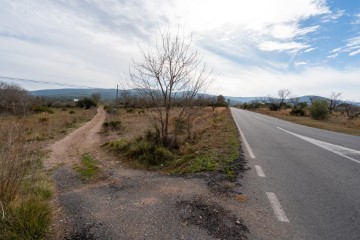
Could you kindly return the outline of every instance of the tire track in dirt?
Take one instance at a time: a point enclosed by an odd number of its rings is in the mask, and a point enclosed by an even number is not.
[[[44,164],[46,169],[50,169],[60,164],[71,164],[76,163],[76,156],[87,151],[91,151],[96,145],[100,140],[98,133],[100,131],[102,124],[105,120],[106,114],[105,110],[101,107],[97,109],[97,113],[93,119],[81,127],[72,132],[64,138],[50,146],[51,154],[50,158]]]

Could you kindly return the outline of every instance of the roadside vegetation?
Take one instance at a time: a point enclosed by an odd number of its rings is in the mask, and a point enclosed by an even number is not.
[[[125,109],[119,109],[116,113],[108,114],[107,119],[108,122],[121,120],[123,130],[105,131],[115,140],[111,140],[104,146],[115,154],[119,160],[131,166],[136,168],[157,170],[168,173],[185,173],[208,172],[221,172],[225,174],[230,178],[234,178],[239,167],[239,162],[240,146],[237,129],[230,112],[227,107],[217,107],[213,110],[211,106],[202,108],[194,123],[194,126],[191,131],[191,138],[187,138],[187,133],[184,126],[180,131],[176,148],[164,147],[152,129],[146,114],[146,110],[142,109],[142,111],[136,110],[129,112]],[[174,118],[170,121],[174,123]]]
[[[50,201],[53,196],[54,188],[47,171],[43,168],[43,161],[47,154],[44,147],[48,142],[61,137],[67,133],[69,129],[75,128],[95,115],[95,109],[88,110],[77,108],[72,101],[57,101],[50,99],[32,97],[23,89],[16,85],[11,85],[0,82],[0,206],[0,239],[43,239],[46,233],[52,217]]]
[[[276,98],[272,97],[263,98],[249,103],[246,103],[236,106],[240,108],[254,111],[307,126],[317,128],[360,136],[360,107],[350,102],[342,101],[340,93],[331,93],[328,98],[310,97],[309,101],[301,102],[299,98],[291,94],[290,90],[286,89],[282,89]]]
[[[81,176],[82,180],[87,181],[88,181],[100,178],[103,175],[101,170],[98,166],[99,161],[95,159],[91,154],[87,153],[86,153],[81,156],[81,162],[75,168]]]
[[[138,90],[132,97],[130,92],[124,91],[120,97],[121,102],[107,108],[111,116],[104,125],[104,132],[108,132],[110,128],[114,128],[114,123],[119,123],[117,132],[120,137],[107,143],[107,147],[116,153],[119,158],[134,166],[150,169],[155,169],[170,173],[223,172],[231,179],[235,176],[235,166],[239,156],[239,141],[237,131],[224,97],[220,95],[216,97],[208,96],[200,93],[205,91],[213,79],[212,72],[208,71],[199,53],[191,48],[191,40],[178,34],[172,35],[166,31],[161,33],[157,46],[148,50],[141,49],[142,61],[134,62],[130,69],[130,88]]]

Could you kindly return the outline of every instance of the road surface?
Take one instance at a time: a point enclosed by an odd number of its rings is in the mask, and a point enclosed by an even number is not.
[[[240,130],[246,159],[251,170],[247,171],[242,180],[244,186],[240,190],[249,197],[248,207],[258,210],[258,216],[255,220],[244,216],[245,220],[249,222],[252,233],[251,239],[328,239],[339,239],[356,240],[360,239],[360,137],[311,128],[255,113],[232,108],[232,113]]]

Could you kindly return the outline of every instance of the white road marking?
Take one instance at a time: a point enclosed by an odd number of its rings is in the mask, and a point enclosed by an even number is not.
[[[263,171],[261,167],[262,166],[256,165],[254,166],[259,177],[265,177],[264,171]]]
[[[279,221],[284,222],[289,222],[289,220],[286,215],[280,204],[280,203],[277,198],[275,194],[271,192],[266,192],[268,198],[275,214],[275,215]]]
[[[317,146],[321,148],[325,149],[338,155],[348,159],[352,161],[360,164],[360,161],[351,157],[350,157],[345,154],[349,154],[360,155],[360,151],[344,147],[329,143],[314,139],[301,135],[297,134],[281,128],[280,127],[276,127],[279,129],[292,135],[304,140]]]
[[[236,124],[242,138],[244,143],[251,158],[255,159],[256,157],[251,148],[245,137],[245,136],[242,131],[235,117],[235,114],[233,114],[234,120]],[[230,111],[233,113],[236,113],[232,111]]]

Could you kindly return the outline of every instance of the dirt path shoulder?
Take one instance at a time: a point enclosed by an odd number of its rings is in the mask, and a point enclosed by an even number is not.
[[[163,175],[158,173],[134,170],[123,167],[120,162],[114,160],[99,148],[103,140],[98,133],[106,115],[103,109],[99,108],[97,115],[88,123],[51,146],[52,154],[45,164],[46,168],[51,170],[57,190],[57,196],[54,202],[54,219],[49,238],[56,239],[246,239],[246,228],[243,224],[238,209],[240,203],[230,197],[210,190],[205,179]],[[95,181],[83,181],[73,167],[80,162],[80,156],[85,153],[93,153],[99,162],[105,177]]]

